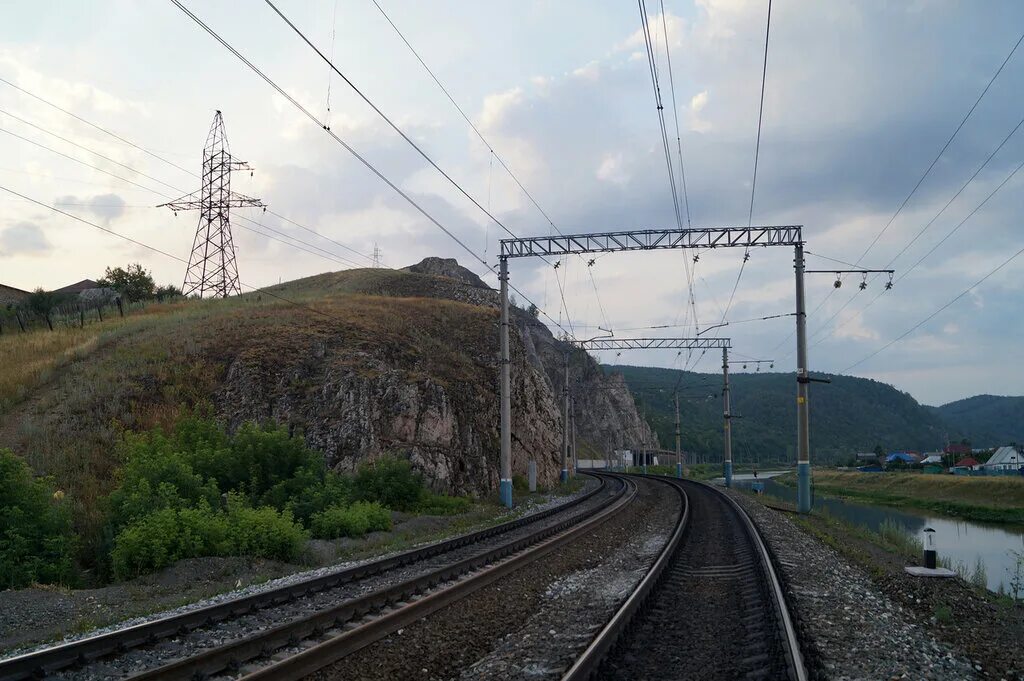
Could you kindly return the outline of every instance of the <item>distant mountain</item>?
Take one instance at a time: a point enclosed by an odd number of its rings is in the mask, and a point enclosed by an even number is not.
[[[928,407],[948,423],[952,424],[969,439],[973,447],[993,447],[1013,442],[1024,443],[1024,396],[1008,396],[978,395],[946,404],[938,407]]]
[[[949,439],[958,441],[965,436],[978,446],[1023,440],[1024,398],[1001,398],[982,396],[936,408],[920,405],[912,396],[887,384],[868,379],[837,375],[825,375],[832,383],[810,385],[811,446],[816,462],[846,460],[852,453],[872,451],[877,444],[886,450],[905,449],[924,451],[941,449]],[[740,417],[733,420],[734,459],[747,460],[753,457],[795,459],[795,377],[789,373],[733,373],[731,379],[733,414]],[[721,374],[683,373],[680,404],[683,449],[716,457],[722,450]],[[606,366],[607,370],[620,372],[666,448],[674,448],[673,392],[680,374],[677,370],[650,367]],[[971,408],[955,409],[966,402]]]

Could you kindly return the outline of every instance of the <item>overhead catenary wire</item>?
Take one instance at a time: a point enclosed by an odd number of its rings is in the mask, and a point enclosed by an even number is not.
[[[759,108],[751,189],[748,213],[748,229],[752,224],[752,216],[755,198],[759,159],[759,151],[763,118],[764,98],[765,92],[771,21],[772,0],[768,0],[768,5],[764,46],[762,76],[760,93]],[[722,322],[730,310],[744,272],[746,263],[749,259],[749,247],[746,247],[739,271],[722,316]]]
[[[183,13],[238,59],[311,121],[323,130],[332,139],[348,152],[368,170],[401,197],[432,224],[443,232],[475,260],[480,263],[490,272],[495,273],[494,269],[461,239],[441,223],[430,213],[334,132],[323,127],[314,114],[305,107],[191,11],[179,0],[171,0]],[[532,305],[537,305],[510,282],[509,287]],[[538,312],[542,314],[564,332],[564,328],[553,319],[546,311],[538,307]]]

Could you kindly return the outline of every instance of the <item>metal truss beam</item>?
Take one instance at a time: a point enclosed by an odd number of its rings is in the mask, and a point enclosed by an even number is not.
[[[506,239],[501,240],[500,258],[512,258],[538,256],[554,256],[625,251],[695,248],[792,246],[802,244],[802,226],[756,226],[752,227],[726,227],[716,228],[641,230],[587,233],[572,235],[546,236]]]
[[[631,338],[625,339],[605,338],[571,341],[574,346],[586,350],[632,350],[655,349],[690,349],[699,350],[731,348],[730,338]]]

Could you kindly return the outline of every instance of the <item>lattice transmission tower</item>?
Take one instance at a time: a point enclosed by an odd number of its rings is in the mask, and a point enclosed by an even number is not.
[[[202,189],[160,206],[165,206],[176,212],[186,210],[199,210],[200,216],[183,285],[183,294],[187,296],[197,293],[200,297],[209,294],[219,298],[241,293],[235,250],[230,225],[230,208],[265,207],[262,201],[231,191],[231,173],[236,170],[253,170],[246,162],[237,160],[231,156],[221,111],[217,110],[204,148],[202,172]]]

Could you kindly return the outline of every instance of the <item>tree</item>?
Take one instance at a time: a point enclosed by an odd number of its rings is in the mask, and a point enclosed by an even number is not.
[[[125,299],[135,301],[147,299],[153,297],[156,287],[154,280],[150,273],[143,269],[141,264],[130,264],[125,268],[118,267],[114,268],[108,267],[103,278],[98,283],[100,287],[116,289]]]
[[[62,296],[54,292],[48,292],[38,287],[28,298],[24,305],[29,311],[43,317],[51,331],[53,330],[53,324],[50,316],[53,309],[60,303]]]
[[[879,456],[883,456],[885,454],[884,450],[880,444],[876,444],[876,445],[873,450],[874,453]]]
[[[169,284],[162,286],[158,286],[155,290],[155,296],[158,301],[163,301],[166,299],[171,299],[182,296],[182,290],[173,285]]]
[[[528,307],[527,311],[533,318],[538,318],[539,314],[539,309],[536,304],[532,303]]]

